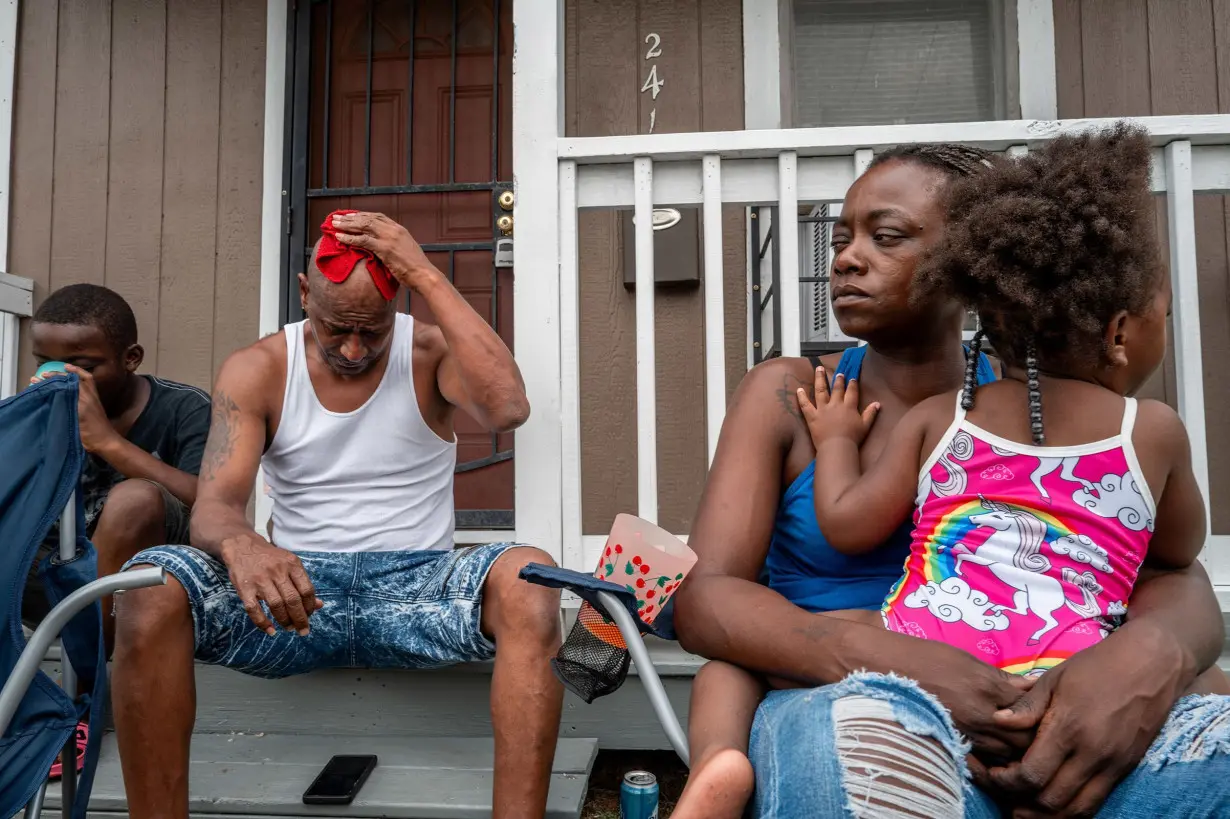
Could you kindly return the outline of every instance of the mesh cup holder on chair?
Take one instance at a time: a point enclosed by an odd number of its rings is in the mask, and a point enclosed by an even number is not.
[[[588,704],[597,698],[613,693],[624,683],[630,666],[630,654],[617,626],[589,603],[585,601],[580,607],[575,624],[551,664],[553,671],[564,686]]]

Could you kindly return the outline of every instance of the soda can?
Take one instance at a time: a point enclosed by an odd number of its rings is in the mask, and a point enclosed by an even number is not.
[[[620,819],[658,819],[659,786],[655,775],[645,771],[630,771],[624,775],[621,785],[620,804]]]

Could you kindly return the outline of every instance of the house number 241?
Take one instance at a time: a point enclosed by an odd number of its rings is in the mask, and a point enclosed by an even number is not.
[[[657,64],[651,62],[649,72],[640,90],[642,94],[648,92],[655,103],[661,90],[665,83],[664,79],[659,78]],[[651,32],[646,36],[644,41],[649,47],[645,54],[645,61],[651,61],[661,56],[661,37],[656,33]],[[651,110],[650,114],[649,133],[653,133],[656,119],[656,104]]]

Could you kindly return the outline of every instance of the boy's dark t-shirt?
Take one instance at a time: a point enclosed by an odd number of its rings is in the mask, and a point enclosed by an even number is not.
[[[196,387],[147,375],[141,375],[149,382],[150,392],[146,406],[126,436],[130,442],[176,469],[198,475],[209,428],[212,407],[208,394]],[[112,488],[127,478],[99,456],[87,454],[82,476],[81,487],[88,536],[92,536],[108,495]],[[38,564],[59,547],[59,528],[57,520],[44,540],[31,567],[23,595],[23,621],[32,625],[40,622],[50,608],[37,575]]]
[[[149,399],[146,406],[126,436],[130,442],[176,469],[194,475],[198,474],[209,429],[210,417],[210,400],[208,394],[196,387],[143,374],[150,387]],[[92,533],[108,493],[116,485],[126,478],[104,460],[90,453],[87,458],[82,478],[82,488],[87,528]]]

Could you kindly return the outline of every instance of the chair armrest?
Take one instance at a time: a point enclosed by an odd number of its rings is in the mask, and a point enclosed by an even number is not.
[[[614,619],[601,595],[606,595],[628,613],[638,632],[649,634],[670,641],[677,641],[673,626],[673,601],[668,601],[652,624],[646,624],[639,616],[636,597],[623,586],[578,571],[532,563],[522,568],[518,577],[533,584],[570,591],[589,603],[609,620]]]
[[[12,673],[0,692],[0,735],[3,735],[48,649],[71,619],[84,608],[104,597],[119,591],[166,584],[165,571],[157,566],[105,576],[82,586],[53,608],[36,629],[19,658]]]

